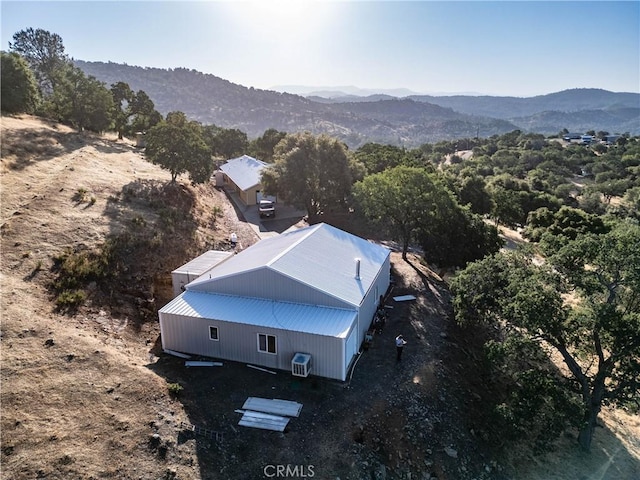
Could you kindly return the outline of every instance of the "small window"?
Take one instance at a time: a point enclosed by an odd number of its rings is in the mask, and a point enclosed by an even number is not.
[[[209,326],[209,334],[210,340],[218,341],[219,340],[218,331],[218,327],[214,326]]]
[[[258,334],[258,351],[266,353],[275,354],[277,353],[276,348],[276,337],[272,335],[262,334]]]

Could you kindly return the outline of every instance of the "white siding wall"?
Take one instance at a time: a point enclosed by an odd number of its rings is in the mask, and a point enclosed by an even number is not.
[[[345,339],[275,329],[243,324],[176,315],[159,312],[162,335],[162,348],[176,351],[257,365],[268,368],[291,371],[291,360],[296,352],[311,354],[313,363],[312,375],[320,376],[345,381],[346,373],[344,347]],[[277,354],[262,353],[258,351],[257,340],[257,333],[275,335],[277,340]],[[209,339],[209,324],[218,327],[219,341],[214,341]]]
[[[389,255],[380,270],[370,289],[367,293],[360,307],[358,324],[359,330],[359,340],[358,345],[360,345],[364,339],[366,332],[370,327],[379,303],[379,297],[386,294],[390,283],[390,257]]]
[[[190,282],[196,279],[200,275],[191,275],[187,273],[182,273],[172,272],[172,278],[173,294],[174,298],[181,294],[183,291],[183,287]]]

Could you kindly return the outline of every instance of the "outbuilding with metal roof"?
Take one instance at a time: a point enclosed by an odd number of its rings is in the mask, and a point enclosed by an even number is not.
[[[340,380],[344,380],[370,326],[381,298],[389,288],[390,268],[390,251],[386,248],[326,224],[321,223],[263,240],[218,264],[196,280],[186,285],[185,291],[159,311],[162,343],[163,349],[252,364],[274,369],[295,371]],[[310,362],[306,369],[293,368],[292,363],[297,358],[305,358]]]
[[[256,205],[263,198],[261,180],[262,170],[269,165],[262,161],[247,155],[243,155],[229,160],[220,166],[219,170],[223,175],[223,181],[224,185],[233,190],[245,205]]]

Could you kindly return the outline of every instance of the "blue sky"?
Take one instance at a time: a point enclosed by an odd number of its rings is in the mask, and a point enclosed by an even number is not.
[[[85,61],[109,61],[147,67],[169,68],[184,67],[215,75],[241,85],[267,89],[277,85],[336,86],[351,85],[368,89],[406,88],[421,93],[477,93],[494,95],[531,96],[573,88],[601,88],[613,91],[640,92],[640,2],[578,1],[558,2],[368,1],[264,0],[260,2],[205,1],[43,2],[1,1],[1,48],[6,51],[14,33],[29,27],[45,29],[62,37],[68,56]]]

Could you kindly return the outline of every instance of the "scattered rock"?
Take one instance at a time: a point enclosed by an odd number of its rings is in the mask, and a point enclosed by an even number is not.
[[[151,435],[150,434],[149,443],[149,447],[152,449],[156,449],[160,446],[161,442],[161,437],[159,434],[155,433]]]
[[[73,458],[66,454],[65,453],[58,461],[58,463],[62,465],[68,465],[74,462]]]
[[[3,445],[1,449],[2,453],[7,456],[12,455],[14,451],[14,446],[8,445]]]
[[[44,342],[44,346],[49,347],[50,347],[56,344],[55,343],[53,339],[51,337]]]
[[[458,452],[454,449],[450,447],[446,447],[445,446],[444,451],[449,457],[454,458],[458,458]]]

